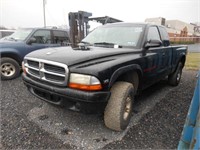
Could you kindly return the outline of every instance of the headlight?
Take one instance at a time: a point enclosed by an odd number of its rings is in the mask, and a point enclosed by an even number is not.
[[[95,77],[93,76],[80,74],[72,73],[70,75],[70,79],[69,86],[70,88],[74,88],[77,89],[90,91],[101,90],[102,88],[100,81]]]

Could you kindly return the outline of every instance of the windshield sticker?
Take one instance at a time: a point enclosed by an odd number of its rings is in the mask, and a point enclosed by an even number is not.
[[[119,48],[119,45],[114,45],[114,48]]]
[[[135,32],[142,32],[142,27],[136,27],[135,30]]]
[[[126,43],[129,45],[135,46],[136,45],[135,42],[131,41]]]

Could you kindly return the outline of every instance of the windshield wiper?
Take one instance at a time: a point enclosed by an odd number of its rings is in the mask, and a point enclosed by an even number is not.
[[[91,43],[84,41],[79,42],[89,46],[92,45]]]
[[[97,44],[98,46],[98,44],[107,45],[118,45],[114,43],[104,42],[97,42],[93,44]]]
[[[94,43],[94,45],[98,45],[109,46],[109,47],[112,46],[114,48],[122,48],[122,46],[115,43],[103,42],[98,42]]]
[[[18,40],[12,37],[8,37],[5,39],[9,40],[13,40],[16,41]]]

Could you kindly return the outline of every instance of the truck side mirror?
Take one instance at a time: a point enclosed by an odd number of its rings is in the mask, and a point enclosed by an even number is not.
[[[145,48],[148,49],[151,47],[158,47],[162,45],[162,41],[160,40],[152,40],[148,41],[145,45]]]
[[[28,40],[27,44],[31,45],[32,43],[36,43],[36,38],[32,37]]]

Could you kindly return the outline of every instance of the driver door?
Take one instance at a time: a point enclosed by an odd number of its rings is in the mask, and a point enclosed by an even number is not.
[[[52,41],[51,37],[51,33],[50,30],[41,30],[43,29],[35,31],[31,37],[29,38],[34,38],[35,40],[36,41],[28,45],[27,43],[27,49],[28,53],[29,53],[36,50],[44,48],[50,47],[51,41]]]

